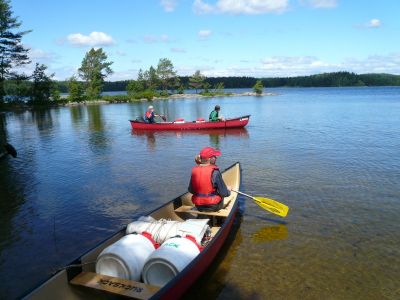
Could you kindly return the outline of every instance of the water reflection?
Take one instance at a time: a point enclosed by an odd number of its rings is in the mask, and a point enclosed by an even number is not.
[[[260,243],[267,242],[275,240],[283,240],[287,238],[288,236],[288,231],[286,225],[282,224],[281,225],[273,226],[267,226],[263,227],[256,232],[252,235],[252,241],[255,243]]]
[[[25,202],[23,185],[20,182],[24,174],[18,174],[15,165],[15,160],[7,159],[7,155],[0,158],[0,217],[0,257],[2,254],[3,250],[13,243],[18,237],[18,233],[13,228],[13,224],[12,222],[20,207]],[[8,139],[7,122],[5,114],[0,113],[0,139],[1,146],[0,154],[3,150],[3,145]],[[0,266],[2,261],[0,258]]]
[[[230,136],[248,139],[249,135],[247,129],[243,128],[232,128],[230,129],[216,129],[194,130],[187,130],[165,131],[141,130],[136,129],[131,131],[132,136],[145,137],[147,142],[147,148],[150,150],[156,150],[156,140],[158,137],[163,139],[168,138],[174,138],[191,137],[201,135],[209,136],[209,145],[216,148],[220,148],[220,144],[221,138],[225,138]]]
[[[156,148],[156,141],[155,132],[150,130],[133,130],[131,131],[132,135],[133,135],[141,137],[145,137],[147,144],[148,151],[149,150],[154,151]]]
[[[78,105],[69,108],[72,126],[76,129],[85,131],[87,126],[88,130],[87,129],[89,147],[92,151],[96,153],[103,150],[109,150],[110,146],[110,140],[107,134],[105,117],[103,111],[103,106],[99,105]]]
[[[85,107],[81,105],[75,105],[77,106],[70,107],[71,118],[72,122],[75,126],[79,126],[82,121],[85,117]]]
[[[55,110],[45,109],[38,109],[36,110],[32,110],[31,113],[32,120],[36,125],[37,127],[40,132],[47,131],[52,129],[54,125],[53,122],[52,111],[54,111]]]
[[[5,115],[4,113],[0,113],[0,145],[2,145],[6,143],[7,141],[6,121]]]
[[[236,287],[230,286],[227,277],[232,265],[234,259],[243,241],[240,225],[242,221],[242,216],[239,211],[235,220],[231,230],[225,242],[219,251],[216,257],[209,268],[206,271],[184,295],[183,299],[217,299],[218,297],[224,289],[228,289],[231,291],[236,290],[238,293],[235,298],[240,300],[240,294]]]

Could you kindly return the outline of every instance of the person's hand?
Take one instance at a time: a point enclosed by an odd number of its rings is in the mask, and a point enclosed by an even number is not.
[[[227,188],[230,192],[232,189],[232,187],[228,185],[227,184]]]

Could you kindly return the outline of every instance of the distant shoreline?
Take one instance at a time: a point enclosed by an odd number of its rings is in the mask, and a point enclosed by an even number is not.
[[[160,100],[176,100],[183,99],[206,98],[212,98],[219,97],[217,98],[227,97],[231,97],[252,96],[256,97],[275,96],[279,94],[273,93],[267,93],[257,94],[253,92],[246,92],[242,93],[233,93],[217,95],[212,95],[190,94],[173,94],[167,97],[155,97],[150,100],[146,98],[143,98],[132,101],[116,100],[115,101],[109,100],[103,100],[101,99],[89,101],[75,102],[70,102],[63,104],[59,105],[66,106],[86,105],[91,104],[102,104],[125,103],[148,102]],[[110,98],[114,96],[119,96],[117,95],[109,95]]]

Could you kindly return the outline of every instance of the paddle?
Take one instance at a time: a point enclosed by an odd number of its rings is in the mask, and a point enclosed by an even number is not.
[[[156,115],[159,117],[165,122],[166,122],[166,117],[163,115]]]
[[[266,210],[282,217],[284,217],[288,214],[289,207],[272,199],[257,196],[255,197],[236,190],[232,189],[232,191],[252,199],[261,207]]]

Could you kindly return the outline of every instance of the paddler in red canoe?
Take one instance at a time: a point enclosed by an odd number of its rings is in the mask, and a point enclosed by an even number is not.
[[[226,185],[222,177],[220,170],[216,164],[217,156],[221,156],[221,152],[211,147],[204,147],[194,161],[198,164],[193,167],[188,191],[193,194],[192,201],[199,211],[217,211],[223,208],[223,198],[229,196],[230,194],[231,187]]]
[[[150,105],[145,113],[144,120],[147,123],[155,123],[155,117],[159,117],[161,115],[155,114],[154,109],[154,107]]]

